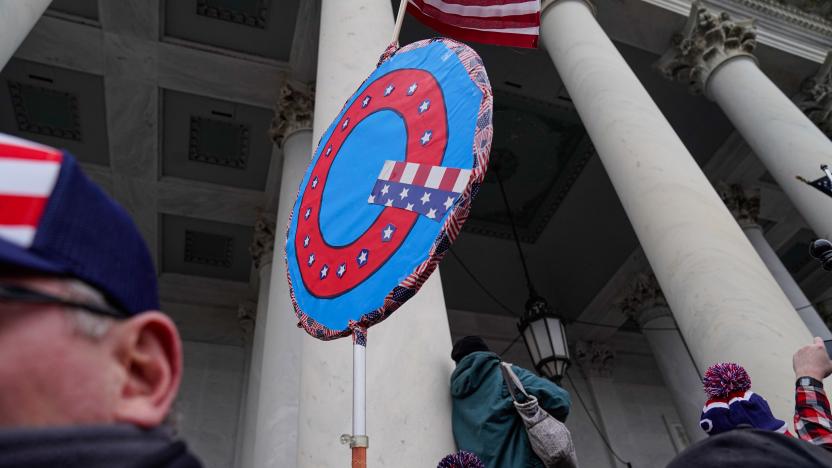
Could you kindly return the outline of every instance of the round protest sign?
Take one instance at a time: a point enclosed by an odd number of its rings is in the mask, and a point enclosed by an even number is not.
[[[323,135],[302,181],[287,230],[286,261],[292,301],[301,326],[314,337],[326,340],[348,335],[354,327],[366,328],[383,320],[417,292],[459,233],[469,213],[471,202],[484,178],[491,144],[492,93],[482,61],[469,46],[447,39],[431,39],[404,46],[383,61],[350,98]]]

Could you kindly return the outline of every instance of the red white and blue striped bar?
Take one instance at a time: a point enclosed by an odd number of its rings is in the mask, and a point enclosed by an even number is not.
[[[471,175],[471,170],[407,162],[387,160],[384,165],[368,199],[368,203],[389,207],[393,207],[416,212],[438,222],[454,204],[464,189]]]

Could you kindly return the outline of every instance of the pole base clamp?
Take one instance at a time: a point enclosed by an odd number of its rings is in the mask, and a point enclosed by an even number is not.
[[[364,435],[358,435],[342,434],[340,437],[340,443],[346,445],[348,444],[350,448],[360,447],[367,448],[369,445],[369,440],[368,436]]]

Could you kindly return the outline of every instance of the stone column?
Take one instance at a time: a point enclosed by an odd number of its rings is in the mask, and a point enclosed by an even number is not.
[[[24,1],[12,0],[0,0],[0,70],[2,70],[50,4],[52,0],[28,0]]]
[[[832,204],[829,195],[807,183],[826,175],[819,167],[823,164],[832,164],[832,143],[792,101],[760,70],[752,53],[756,45],[753,20],[733,21],[727,13],[713,13],[695,1],[685,30],[674,39],[675,44],[660,60],[658,67],[666,77],[686,83],[693,93],[703,93],[718,104],[807,222],[819,237],[832,237]]]
[[[615,357],[615,351],[606,343],[595,341],[582,341],[575,342],[574,349],[574,359],[583,374],[595,410],[593,415],[589,414],[588,417],[595,419],[602,437],[607,440],[616,452],[621,453],[611,437],[609,427],[611,422],[609,418],[616,412],[614,408],[618,406],[615,400],[615,392],[612,380]],[[606,454],[612,467],[620,466],[610,451],[606,449]],[[578,401],[573,401],[571,411],[576,411]],[[573,395],[572,400],[578,400]],[[578,457],[582,457],[579,452]]]
[[[241,467],[244,446],[246,426],[245,427],[246,420],[253,417],[247,414],[248,391],[252,364],[253,351],[252,351],[257,309],[257,304],[251,301],[247,301],[238,305],[238,320],[246,354],[244,363],[243,384],[240,389],[239,412],[237,422],[237,427],[234,446],[234,467]]]
[[[626,294],[619,303],[622,312],[631,317],[638,323],[649,345],[676,408],[689,441],[694,442],[704,439],[707,435],[699,426],[700,413],[706,398],[702,385],[702,381],[695,364],[688,353],[668,304],[654,275],[641,273],[635,278]]]
[[[291,208],[296,198],[298,187],[309,161],[312,149],[311,133],[313,102],[313,92],[310,86],[288,82],[281,92],[272,129],[272,136],[283,158],[276,222],[270,243],[266,237],[254,241],[273,261],[262,269],[268,270],[268,277],[261,280],[260,293],[249,377],[244,441],[241,467],[246,468],[264,468],[296,466],[297,454],[297,423],[300,368],[300,333],[289,297],[285,265],[282,258],[285,241],[285,230]]]
[[[249,248],[254,267],[258,274],[258,300],[255,309],[241,305],[238,316],[246,338],[246,345],[248,349],[246,380],[241,405],[240,427],[238,431],[237,454],[238,466],[251,466],[251,457],[256,428],[263,359],[264,327],[259,325],[263,325],[266,320],[275,236],[275,222],[273,214],[259,213],[255,225],[252,243]]]
[[[450,359],[451,341],[441,281],[437,270],[423,286],[421,290],[389,319],[369,330],[367,348],[367,433],[369,437],[367,464],[374,467],[417,468],[434,465],[445,455],[455,450],[451,427],[449,378],[454,365]],[[394,23],[390,0],[322,0],[314,134],[315,142],[322,135],[348,98],[373,69],[390,40]],[[302,368],[299,425],[299,467],[347,466],[350,458],[349,449],[339,443],[339,434],[351,432],[352,382],[352,343],[349,338],[323,342],[296,330],[302,338]]]
[[[596,21],[589,6],[581,0],[562,0],[548,4],[542,15],[541,38],[561,77],[607,172],[698,365],[705,366],[717,361],[732,360],[743,363],[755,379],[755,388],[767,396],[776,414],[784,418],[793,412],[791,357],[794,351],[811,340],[811,336],[695,161],[630,68]]]
[[[761,226],[758,223],[760,204],[760,194],[758,189],[745,189],[738,185],[729,185],[722,182],[719,187],[720,195],[755,249],[772,274],[811,333],[825,340],[832,339],[832,334],[790,273],[766,239]]]

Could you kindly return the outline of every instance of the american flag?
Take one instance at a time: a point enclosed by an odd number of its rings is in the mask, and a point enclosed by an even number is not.
[[[368,199],[368,203],[389,207],[393,207],[415,212],[435,221],[440,221],[448,210],[453,206],[469,181],[472,170],[398,161],[386,161]],[[392,234],[384,231],[382,240],[386,241]]]
[[[0,133],[0,238],[25,248],[31,246],[48,200],[56,184],[61,167],[62,153],[54,149]]]
[[[540,0],[409,0],[407,11],[421,22],[442,34],[461,41],[470,41],[503,46],[530,48],[536,48],[538,44],[540,17]]]

